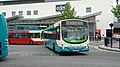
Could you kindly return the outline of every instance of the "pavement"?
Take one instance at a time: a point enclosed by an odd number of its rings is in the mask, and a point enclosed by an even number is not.
[[[112,47],[107,47],[103,45],[99,45],[101,46],[98,46],[98,48],[111,51],[120,52],[120,49],[118,48],[113,47],[111,48]]]
[[[101,40],[103,41],[99,41],[97,44],[97,42],[93,42],[94,44],[99,45],[98,48],[101,49],[111,51],[120,52],[119,46],[119,42],[113,42],[112,49],[109,42],[108,46],[105,46],[104,44],[104,40]]]

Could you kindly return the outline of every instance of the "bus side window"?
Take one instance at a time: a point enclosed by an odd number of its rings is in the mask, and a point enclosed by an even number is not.
[[[25,33],[24,36],[26,38],[28,38],[29,37],[27,33]]]
[[[12,34],[8,34],[8,37],[11,38],[13,37]]]
[[[37,34],[37,38],[40,38],[40,34]]]
[[[20,37],[19,34],[16,34],[16,38],[19,38]]]
[[[60,33],[58,32],[56,36],[56,39],[59,40],[60,40]]]
[[[11,34],[11,38],[16,38],[16,34]]]
[[[29,35],[29,36],[31,39],[33,35],[32,34],[31,32]]]

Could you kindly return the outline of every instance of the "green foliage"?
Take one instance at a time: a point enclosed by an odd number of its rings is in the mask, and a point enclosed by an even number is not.
[[[120,5],[118,3],[115,8],[114,6],[112,10],[111,10],[115,17],[117,18],[118,22],[120,22]]]
[[[62,16],[56,16],[62,20],[67,19],[79,19],[79,16],[76,16],[75,8],[71,8],[70,2],[69,2],[65,4],[65,9],[62,11],[60,11],[61,15]]]

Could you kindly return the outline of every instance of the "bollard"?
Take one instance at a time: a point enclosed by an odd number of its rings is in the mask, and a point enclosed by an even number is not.
[[[112,47],[112,36],[111,38],[111,49]]]
[[[120,48],[120,37],[119,39],[119,50]]]

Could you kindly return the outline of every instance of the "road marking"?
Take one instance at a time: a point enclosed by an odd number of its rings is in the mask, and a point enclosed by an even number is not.
[[[18,56],[32,56],[32,54],[26,53],[22,53]]]
[[[9,54],[24,54],[22,53],[26,54],[25,53],[29,54],[34,53],[51,53],[49,52],[9,52]]]
[[[10,52],[9,55],[13,55],[24,56],[33,56],[39,54],[39,56],[46,55],[47,53],[47,57],[49,55],[50,56],[54,56],[54,53],[46,52]]]

